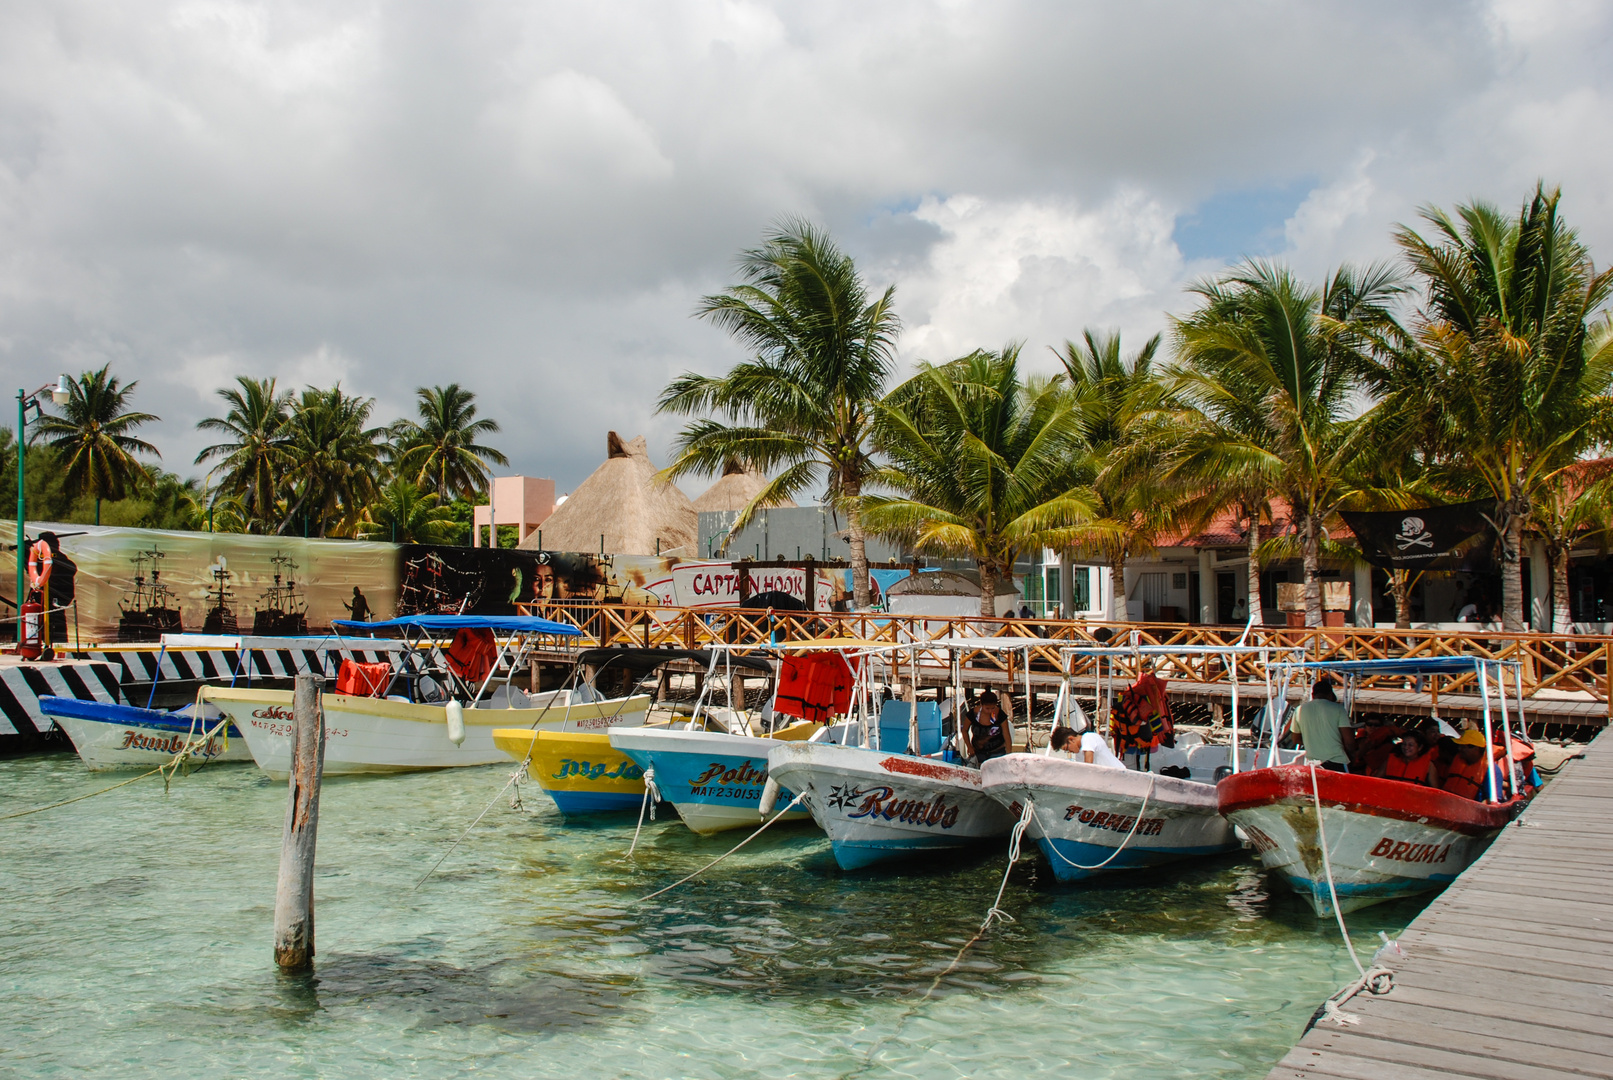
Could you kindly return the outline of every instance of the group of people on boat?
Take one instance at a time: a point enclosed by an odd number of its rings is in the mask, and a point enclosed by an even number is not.
[[[1506,765],[1509,754],[1517,766],[1520,787],[1525,793],[1540,785],[1532,745],[1521,732],[1511,732],[1510,741],[1499,725],[1494,726],[1489,741],[1480,727],[1469,724],[1451,735],[1436,717],[1428,717],[1414,725],[1398,725],[1381,716],[1369,716],[1358,726],[1337,699],[1333,681],[1324,677],[1313,686],[1312,699],[1298,707],[1293,724],[1308,760],[1333,771],[1393,779],[1439,789],[1481,802],[1490,797],[1492,771],[1495,792],[1502,800],[1511,797],[1511,771]]]

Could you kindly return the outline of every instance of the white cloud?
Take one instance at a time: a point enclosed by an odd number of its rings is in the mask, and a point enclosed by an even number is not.
[[[1613,258],[1613,70],[1607,66],[1613,11],[1594,3],[1272,5],[1264,0],[1095,6],[1023,0],[800,4],[723,0],[573,6],[481,0],[446,6],[375,0],[18,1],[0,8],[0,374],[32,387],[59,370],[111,362],[166,422],[153,434],[172,466],[193,457],[210,389],[237,373],[342,382],[391,409],[409,408],[414,385],[457,380],[478,391],[516,465],[571,486],[599,459],[605,429],[644,430],[661,453],[677,425],[652,413],[656,391],[680,368],[721,369],[738,355],[721,333],[689,318],[697,298],[727,281],[736,253],[783,213],[824,222],[879,283],[897,283],[906,357],[941,358],[1018,337],[1035,354],[1092,324],[1148,334],[1185,305],[1181,282],[1214,266],[1184,263],[1171,240],[1173,220],[1218,192],[1312,187],[1285,227],[1289,259],[1306,274],[1348,259],[1387,258],[1391,223],[1414,220],[1417,205],[1478,197],[1515,205],[1539,177],[1565,185],[1568,214],[1605,263]]]

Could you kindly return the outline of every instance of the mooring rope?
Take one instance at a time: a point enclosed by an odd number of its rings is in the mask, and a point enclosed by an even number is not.
[[[804,799],[804,794],[798,795],[766,822],[732,849],[676,882],[664,888],[640,898],[632,903],[638,904],[646,902],[686,883],[740,850],[781,818]]]
[[[1020,857],[1021,845],[1023,834],[1034,816],[1035,805],[1033,800],[1028,796],[1021,815],[1011,831],[1007,865],[997,894],[980,928],[980,932],[984,933],[996,919],[1011,922],[1015,921],[1011,915],[1001,909],[1000,905],[1013,867]]]
[[[1349,955],[1358,973],[1356,980],[1327,999],[1312,1022],[1318,1019],[1325,1019],[1341,1026],[1359,1024],[1359,1016],[1341,1011],[1340,1007],[1364,989],[1374,995],[1388,994],[1394,987],[1394,975],[1391,969],[1379,966],[1367,969],[1361,963],[1347,929],[1338,901],[1326,836],[1315,765],[1311,763],[1310,768],[1314,807],[1317,815],[1318,835],[1331,906]]]
[[[655,784],[653,765],[645,770],[643,777],[645,785],[645,793],[641,805],[638,821],[629,850],[624,857],[624,861],[631,858],[635,850],[645,819],[645,812],[647,806],[651,822],[655,820],[655,804],[660,798],[659,791]]]
[[[531,759],[532,753],[530,749],[526,757],[505,784],[481,812],[422,877],[415,884],[410,890],[411,894],[419,888],[453,852],[500,799],[506,791],[519,782],[525,774]]]

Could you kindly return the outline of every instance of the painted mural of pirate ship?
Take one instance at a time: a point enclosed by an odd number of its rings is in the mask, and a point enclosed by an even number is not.
[[[171,592],[161,579],[161,562],[166,553],[154,548],[138,551],[130,561],[134,564],[133,588],[119,601],[120,614],[117,635],[118,642],[151,642],[160,640],[162,633],[183,633],[181,612]],[[149,575],[145,570],[149,563]]]
[[[232,576],[227,567],[227,561],[224,556],[220,556],[210,569],[215,583],[208,591],[208,609],[204,619],[202,633],[232,635],[238,633],[238,624],[233,605],[234,598],[229,583]]]
[[[398,615],[435,614],[459,614],[474,610],[484,590],[484,583],[480,575],[452,565],[435,551],[424,549],[422,554],[405,559],[402,578],[399,588]]]
[[[253,634],[257,636],[299,636],[308,632],[306,600],[298,595],[295,574],[298,567],[290,556],[278,552],[269,559],[275,570],[272,584],[261,596],[253,618]]]

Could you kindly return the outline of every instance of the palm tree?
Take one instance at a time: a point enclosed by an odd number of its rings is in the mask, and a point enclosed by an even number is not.
[[[747,459],[763,472],[782,470],[742,511],[733,528],[743,529],[757,510],[805,495],[826,477],[828,504],[847,513],[855,604],[866,608],[870,598],[862,504],[863,488],[874,469],[869,444],[875,409],[891,372],[893,344],[900,324],[892,308],[893,287],[873,301],[851,258],[840,252],[826,233],[800,220],[786,220],[765,237],[762,246],[741,255],[740,283],[703,300],[697,314],[727,331],[755,355],[720,378],[685,372],[664,390],[657,411],[702,417],[686,425],[678,440],[678,457],[666,471],[669,477],[718,473],[729,459]]]
[[[71,396],[63,407],[63,416],[43,416],[36,431],[61,453],[64,479],[70,491],[95,497],[97,525],[102,499],[121,499],[150,480],[146,467],[134,459],[133,454],[161,455],[153,445],[127,433],[141,425],[161,419],[153,414],[128,410],[128,401],[138,382],[122,385],[106,365],[97,371],[84,373],[70,384]]]
[[[1020,346],[1013,344],[996,353],[980,351],[941,366],[922,365],[918,374],[892,391],[877,409],[874,439],[890,462],[873,479],[898,493],[864,495],[864,521],[871,531],[908,540],[918,551],[974,559],[980,571],[982,617],[995,617],[996,584],[1023,552],[1070,543],[1074,527],[1092,512],[1093,502],[1084,485],[1080,415],[1060,379],[1021,382],[1018,365]]]
[[[1060,353],[1082,428],[1085,447],[1095,470],[1092,486],[1094,505],[1091,521],[1075,535],[1081,546],[1100,553],[1110,569],[1109,610],[1113,619],[1126,621],[1125,576],[1128,559],[1151,551],[1155,538],[1173,523],[1179,497],[1162,468],[1163,452],[1179,428],[1172,415],[1176,408],[1153,366],[1161,337],[1154,336],[1129,358],[1123,357],[1120,334],[1087,330],[1081,344],[1067,341]]]
[[[1264,489],[1285,499],[1302,553],[1307,626],[1322,626],[1320,562],[1327,524],[1355,488],[1349,474],[1374,446],[1370,429],[1350,423],[1374,339],[1369,333],[1392,322],[1388,306],[1403,288],[1388,267],[1340,268],[1318,289],[1302,283],[1286,268],[1254,260],[1214,280],[1197,282],[1190,289],[1204,299],[1200,309],[1175,323],[1175,336],[1183,367],[1176,375],[1181,394],[1222,431],[1202,452],[1215,459],[1228,482],[1250,491]]]
[[[400,474],[409,476],[415,485],[433,491],[444,505],[456,498],[472,498],[486,489],[490,473],[487,463],[508,465],[508,458],[496,448],[478,444],[477,440],[500,430],[499,424],[491,419],[476,420],[475,394],[454,382],[446,386],[416,388],[419,422],[400,420],[389,432],[397,449],[395,454]]]
[[[239,498],[246,515],[267,525],[276,508],[282,473],[288,464],[289,420],[293,398],[291,390],[278,391],[275,378],[257,379],[237,375],[236,387],[218,389],[217,394],[229,407],[224,417],[210,417],[197,423],[198,430],[222,433],[228,440],[205,448],[195,458],[196,465],[216,458],[218,462],[207,476],[221,476],[215,497],[233,496]]]
[[[289,489],[288,506],[275,532],[284,533],[300,514],[309,525],[317,521],[317,536],[356,528],[364,506],[376,496],[375,472],[379,463],[382,429],[365,427],[373,408],[373,399],[348,396],[338,386],[325,390],[309,387],[296,402],[289,423],[287,454],[290,462],[283,478]]]
[[[1566,481],[1569,470],[1585,450],[1606,439],[1613,426],[1613,336],[1602,326],[1593,332],[1589,321],[1613,289],[1613,270],[1597,273],[1585,246],[1559,216],[1560,191],[1537,191],[1514,220],[1484,202],[1460,205],[1452,215],[1433,207],[1423,209],[1433,240],[1402,225],[1394,236],[1426,292],[1416,335],[1420,363],[1401,373],[1385,404],[1404,425],[1424,430],[1441,468],[1476,476],[1497,502],[1496,526],[1503,556],[1503,619],[1506,630],[1524,630],[1521,552],[1523,526],[1534,516],[1535,503]]]
[[[423,492],[410,480],[398,476],[380,492],[378,499],[368,509],[369,520],[359,526],[359,534],[366,539],[391,541],[396,543],[439,544],[447,543],[457,528],[450,508],[440,505],[437,494]]]
[[[1613,464],[1605,460],[1580,462],[1558,483],[1549,486],[1533,498],[1530,525],[1543,538],[1550,569],[1552,605],[1552,631],[1558,634],[1572,634],[1572,616],[1569,589],[1570,553],[1576,543],[1591,539],[1599,540],[1604,548],[1613,529]]]

